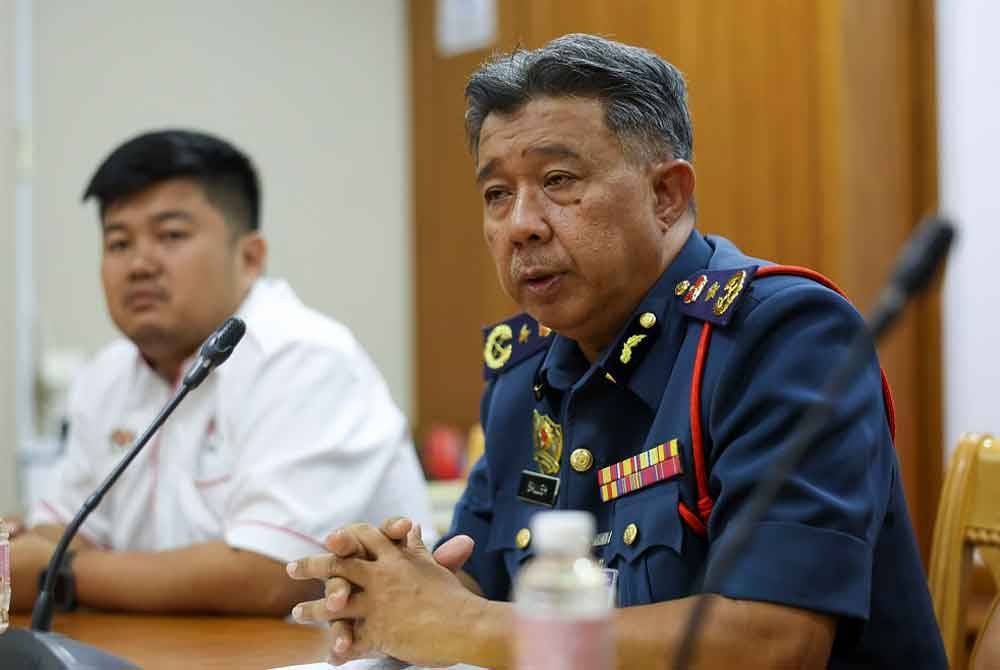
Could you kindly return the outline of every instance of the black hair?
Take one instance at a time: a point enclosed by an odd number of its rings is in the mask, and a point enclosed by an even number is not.
[[[467,104],[465,119],[467,138],[472,155],[478,158],[479,138],[483,122],[490,113],[512,114],[536,97],[578,96],[596,98],[604,104],[606,125],[615,134],[629,159],[662,160],[676,158],[691,161],[693,140],[692,124],[687,104],[687,88],[682,74],[672,65],[649,50],[586,34],[570,34],[553,40],[538,50],[517,49],[509,53],[495,55],[472,75],[465,89]]]
[[[169,129],[145,133],[133,138],[116,148],[100,165],[90,180],[83,195],[84,202],[92,197],[97,198],[101,216],[115,202],[170,178],[188,177],[198,182],[205,191],[206,198],[222,212],[227,222],[237,231],[244,232],[259,230],[260,190],[258,175],[250,159],[229,142],[205,133],[187,130]]]

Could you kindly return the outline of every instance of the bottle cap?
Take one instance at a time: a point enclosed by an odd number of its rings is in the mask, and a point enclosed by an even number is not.
[[[557,552],[561,553],[586,554],[592,542],[595,525],[594,519],[590,512],[567,510],[540,512],[533,517],[531,522],[533,543],[538,553]]]

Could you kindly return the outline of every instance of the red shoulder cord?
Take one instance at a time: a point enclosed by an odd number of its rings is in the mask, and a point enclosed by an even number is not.
[[[714,503],[708,489],[708,479],[701,421],[701,397],[702,379],[709,345],[714,325],[707,321],[703,326],[695,358],[692,377],[690,401],[690,422],[692,433],[692,450],[694,461],[698,500],[696,513],[689,509],[683,502],[679,502],[678,509],[683,519],[694,532],[700,535],[707,535],[707,525]],[[846,299],[846,294],[834,283],[822,275],[810,269],[794,266],[771,265],[757,269],[754,278],[760,278],[777,275],[792,275],[810,279],[834,291]],[[894,403],[891,390],[884,369],[881,373],[882,388],[890,431],[893,441],[896,433]]]

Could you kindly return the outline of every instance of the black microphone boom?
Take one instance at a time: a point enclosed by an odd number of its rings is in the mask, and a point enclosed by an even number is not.
[[[245,332],[245,323],[237,317],[231,317],[212,333],[200,349],[198,357],[187,372],[175,394],[94,493],[90,495],[64,531],[48,564],[44,581],[32,610],[31,630],[14,629],[0,636],[0,658],[11,662],[18,661],[17,667],[43,668],[49,670],[76,668],[99,670],[133,667],[125,661],[73,640],[50,632],[53,613],[53,596],[56,576],[70,543],[83,523],[96,508],[115,482],[188,393],[200,384],[213,369],[227,360]]]
[[[897,259],[895,268],[874,309],[866,320],[867,328],[851,343],[841,364],[835,369],[819,396],[806,409],[790,433],[788,447],[775,462],[767,478],[759,482],[742,510],[732,522],[732,529],[719,548],[710,573],[706,574],[701,594],[697,598],[688,617],[684,633],[673,659],[673,669],[682,670],[689,666],[699,632],[707,619],[713,599],[709,595],[718,592],[736,561],[751,539],[753,530],[766,513],[786,479],[821,433],[833,412],[833,403],[829,400],[840,395],[850,382],[854,374],[868,359],[871,342],[882,336],[901,313],[908,301],[925,288],[947,255],[955,235],[955,226],[944,218],[932,217],[925,220],[910,237]]]

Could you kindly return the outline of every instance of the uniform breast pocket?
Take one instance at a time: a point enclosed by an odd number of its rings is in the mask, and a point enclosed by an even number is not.
[[[613,517],[612,536],[605,554],[608,566],[618,570],[619,606],[641,605],[680,597],[687,594],[692,574],[698,566],[686,566],[682,552],[684,531],[678,510],[678,481],[656,484],[645,490],[623,497],[616,502]]]
[[[501,554],[508,575],[512,583],[523,563],[534,555],[533,542],[530,529],[531,518],[543,508],[513,500],[498,499],[495,506],[494,521],[491,527],[487,548],[491,552],[497,552]]]

